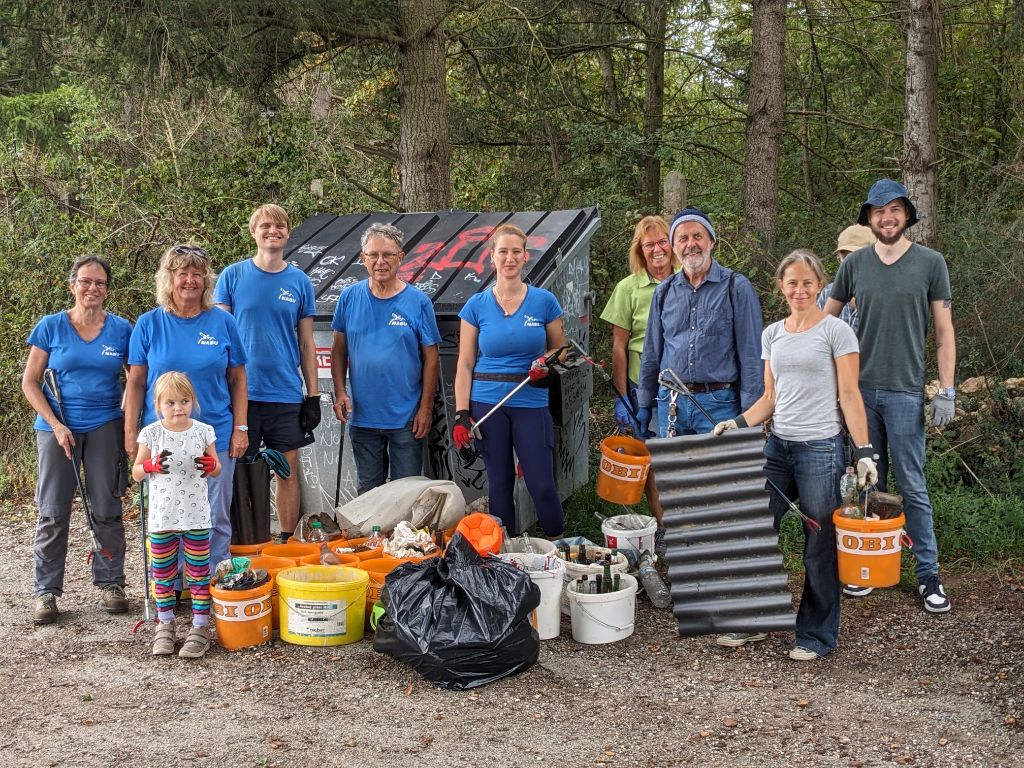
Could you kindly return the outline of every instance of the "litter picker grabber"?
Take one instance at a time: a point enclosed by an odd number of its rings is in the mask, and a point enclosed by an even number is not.
[[[663,369],[659,375],[659,384],[670,390],[688,397],[691,401],[713,426],[717,422],[693,394],[685,384],[672,369]],[[776,483],[766,476],[767,483],[774,491],[787,505],[787,511],[797,515],[804,521],[812,532],[817,533],[821,530],[820,524],[803,513],[795,503],[789,499]]]
[[[639,417],[634,407],[627,397],[620,391],[613,381],[612,376],[608,373],[604,364],[595,360],[590,356],[586,352],[580,344],[574,340],[570,340],[570,344],[576,354],[582,359],[588,363],[595,369],[599,371],[602,378],[609,386],[612,390],[616,397],[637,424],[639,425]],[[643,435],[636,435],[642,439]]]
[[[144,597],[142,617],[133,625],[132,634],[136,633],[143,624],[153,623],[157,617],[151,601],[150,590],[150,574],[149,551],[147,544],[148,532],[148,514],[146,501],[147,493],[145,486],[145,481],[140,481],[139,486],[139,502],[141,526],[142,556],[144,571]]]
[[[103,548],[96,533],[95,523],[92,515],[83,474],[83,470],[73,448],[71,454],[71,460],[78,488],[90,535],[91,549],[86,558],[86,563],[91,562],[93,556],[98,553],[111,560],[113,555]],[[43,384],[50,392],[57,405],[60,422],[66,427],[68,426],[66,415],[60,390],[58,385],[55,371],[51,368],[46,368],[43,373]]]
[[[476,422],[471,426],[470,433],[474,440],[481,438],[480,426],[518,392],[530,382],[532,378],[528,375],[520,382],[506,395]],[[479,454],[474,445],[471,443],[457,452],[461,462],[467,468],[475,462]],[[549,367],[557,361],[559,356],[569,345],[565,345],[556,349],[550,354],[544,358],[544,364]]]

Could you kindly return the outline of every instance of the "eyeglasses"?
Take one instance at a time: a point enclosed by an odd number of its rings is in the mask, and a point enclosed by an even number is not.
[[[109,284],[107,280],[96,280],[81,278],[76,278],[75,283],[81,287],[86,289],[90,289],[94,287],[98,289],[107,289]]]
[[[642,243],[641,245],[644,252],[653,252],[656,247],[666,251],[669,245],[669,239],[664,238],[653,242]]]
[[[387,261],[394,261],[400,258],[400,253],[394,252],[367,252],[362,254],[364,259],[368,262],[373,263],[380,259],[383,259]]]
[[[186,255],[193,254],[203,258],[209,258],[207,251],[202,248],[186,244],[179,244],[172,247],[172,252],[178,255]]]

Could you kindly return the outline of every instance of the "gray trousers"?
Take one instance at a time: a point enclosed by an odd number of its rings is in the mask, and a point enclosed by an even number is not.
[[[74,434],[74,452],[80,464],[84,465],[86,486],[97,536],[102,547],[112,555],[110,560],[97,552],[91,562],[93,582],[96,586],[124,585],[125,538],[122,517],[121,497],[127,488],[127,465],[123,458],[123,419],[116,419],[90,432]],[[78,490],[74,466],[50,432],[36,430],[38,476],[35,498],[39,513],[34,542],[34,589],[36,597],[46,593],[62,596],[73,499]]]

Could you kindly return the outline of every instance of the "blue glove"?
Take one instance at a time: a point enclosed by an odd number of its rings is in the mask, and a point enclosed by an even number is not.
[[[652,409],[648,407],[640,407],[637,412],[639,422],[640,432],[638,436],[641,439],[645,439],[654,435],[649,431],[649,426],[652,416]]]

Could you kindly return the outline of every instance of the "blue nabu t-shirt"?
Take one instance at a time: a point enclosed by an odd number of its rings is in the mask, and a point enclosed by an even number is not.
[[[275,273],[265,272],[250,259],[230,265],[220,274],[214,294],[214,301],[231,307],[246,352],[247,364],[248,398],[258,401],[284,403],[302,403],[303,397],[297,327],[300,320],[315,315],[315,299],[312,283],[304,272],[289,263],[283,271]]]
[[[370,292],[368,279],[344,289],[340,297],[332,321],[332,329],[344,334],[348,353],[349,392],[353,405],[351,424],[358,427],[382,429],[401,429],[413,419],[422,395],[423,373],[422,347],[438,345],[440,336],[430,299],[421,291],[410,285],[394,296],[386,299],[378,299]]]
[[[181,318],[159,307],[140,316],[130,340],[128,361],[130,365],[147,365],[146,393],[144,403],[143,422],[149,424],[157,420],[153,404],[154,385],[159,376],[172,370],[187,374],[196,392],[198,408],[191,416],[214,427],[217,438],[217,451],[226,451],[233,431],[233,419],[230,390],[227,379],[227,369],[247,363],[244,348],[232,315],[218,308],[207,310],[192,318]]]
[[[98,337],[89,342],[84,341],[75,329],[65,311],[43,317],[30,333],[27,343],[40,349],[48,354],[47,366],[55,371],[69,429],[76,433],[89,432],[124,415],[121,409],[122,391],[120,376],[127,354],[132,327],[129,321],[108,312]],[[34,425],[35,430],[53,431],[43,418],[37,415]],[[56,403],[47,388],[42,388],[55,415],[61,415]]]
[[[459,314],[461,318],[478,329],[478,348],[480,352],[473,372],[512,374],[525,378],[533,362],[547,351],[547,324],[561,317],[563,312],[554,295],[545,289],[528,286],[526,296],[517,311],[506,317],[491,290],[477,294],[469,299]],[[516,383],[473,380],[470,400],[486,403],[497,403],[515,387]],[[504,405],[512,407],[546,407],[548,403],[548,390],[526,385]]]

